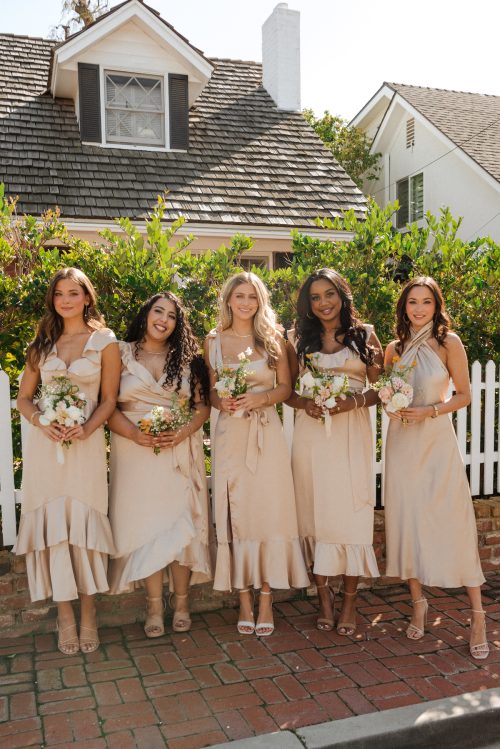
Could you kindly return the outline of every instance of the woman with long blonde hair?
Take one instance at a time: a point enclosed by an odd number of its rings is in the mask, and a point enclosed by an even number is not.
[[[217,542],[217,557],[214,588],[220,590],[239,589],[240,607],[237,627],[239,634],[265,636],[273,633],[272,588],[306,587],[309,583],[298,536],[295,501],[289,454],[275,405],[287,399],[291,391],[290,376],[283,339],[276,329],[275,314],[270,306],[268,290],[255,274],[243,272],[231,277],[224,286],[220,299],[218,327],[206,339],[205,354],[210,373],[211,403],[219,412],[214,441],[214,487]],[[232,394],[221,389],[222,380],[238,370],[244,374],[246,392]],[[260,590],[258,619],[255,624],[253,609],[253,590]]]
[[[99,645],[94,598],[94,593],[107,591],[107,559],[114,550],[107,513],[108,505],[106,452],[103,424],[114,410],[120,377],[120,358],[115,336],[106,326],[97,309],[96,293],[88,277],[77,268],[63,268],[52,277],[46,296],[47,312],[41,320],[34,340],[28,348],[26,365],[17,401],[18,409],[30,424],[24,456],[21,519],[15,550],[17,554],[25,554],[31,600],[35,601],[52,597],[58,608],[58,647],[63,654],[73,655],[80,650],[85,653],[93,652]],[[84,424],[76,423],[71,419],[64,425],[43,418],[43,402],[36,399],[38,384],[46,385],[59,376],[69,380],[84,402]],[[71,600],[80,598],[81,619],[79,638]],[[69,444],[62,463],[56,457],[61,448],[57,443]]]

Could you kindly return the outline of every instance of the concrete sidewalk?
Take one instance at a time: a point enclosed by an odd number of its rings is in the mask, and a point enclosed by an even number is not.
[[[191,633],[170,635],[147,641],[139,624],[101,630],[102,647],[95,655],[66,657],[57,651],[55,634],[0,640],[0,746],[4,749],[20,749],[24,747],[69,747],[87,749],[194,749],[280,730],[296,732],[303,727],[500,686],[500,574],[495,574],[483,587],[491,654],[486,661],[473,661],[468,654],[468,603],[463,591],[429,589],[429,627],[424,639],[413,644],[403,636],[410,611],[407,589],[397,586],[359,594],[359,632],[351,639],[315,630],[316,601],[302,600],[276,605],[277,632],[270,638],[243,637],[235,631],[236,613],[233,609],[195,615]]]

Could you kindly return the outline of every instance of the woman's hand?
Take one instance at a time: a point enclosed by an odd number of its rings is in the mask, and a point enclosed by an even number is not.
[[[35,424],[49,440],[56,442],[61,442],[65,440],[65,433],[66,429],[64,426],[54,423],[45,426],[41,424],[36,419]]]
[[[307,398],[304,409],[308,416],[314,419],[321,419],[324,415],[323,411],[320,407],[315,404],[313,399]]]
[[[235,398],[236,406],[236,410],[242,409],[246,411],[250,411],[255,409],[264,407],[270,404],[265,392],[247,392],[246,393],[239,395]]]
[[[399,410],[399,413],[404,424],[405,422],[405,418],[408,425],[422,422],[433,414],[434,410],[431,406],[416,406]]]
[[[138,445],[151,448],[154,448],[156,443],[155,442],[156,437],[153,436],[153,435],[142,432],[139,428],[136,428],[132,436],[133,441]]]
[[[162,449],[170,449],[176,446],[189,437],[190,432],[186,425],[185,426],[176,431],[168,432],[163,432],[154,438],[155,441],[154,446]]]
[[[219,401],[220,410],[227,413],[231,413],[238,409],[235,398],[221,398]]]
[[[389,419],[397,421],[402,421],[402,417],[400,412],[399,411],[393,412],[395,411],[388,411],[384,405],[384,410]]]
[[[356,402],[354,398],[350,396],[343,398],[342,399],[339,395],[336,400],[336,404],[332,409],[328,409],[329,413],[333,416],[341,413],[345,413],[352,410],[356,409]]]
[[[84,425],[79,424],[71,427],[64,427],[65,431],[63,439],[66,441],[71,441],[75,439],[81,440],[85,440],[88,436]]]

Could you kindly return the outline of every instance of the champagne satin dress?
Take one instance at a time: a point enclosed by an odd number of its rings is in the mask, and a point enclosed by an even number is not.
[[[302,409],[297,411],[293,437],[292,464],[298,515],[300,537],[307,565],[315,574],[329,576],[344,574],[350,576],[378,577],[379,573],[373,546],[375,490],[373,469],[372,434],[369,409],[359,408],[331,417],[331,434],[327,435],[325,424],[311,417]],[[319,369],[333,375],[348,374],[350,392],[361,393],[366,387],[366,366],[356,353],[345,347],[334,354],[319,354]],[[367,337],[371,335],[373,327],[366,325]],[[293,333],[288,337],[293,346]]]
[[[385,454],[384,495],[387,548],[387,575],[404,579],[417,578],[423,585],[443,587],[478,586],[485,581],[479,558],[475,516],[468,482],[452,423],[448,414],[404,426],[400,421],[390,420]],[[443,362],[428,343],[432,335],[432,322],[418,333],[414,332],[401,357],[401,366],[407,366],[416,361],[412,374],[414,393],[412,405],[428,405],[446,401],[451,376]]]
[[[217,543],[217,561],[213,588],[218,590],[243,589],[249,587],[260,588],[265,581],[273,588],[283,589],[307,587],[309,583],[299,541],[294,493],[289,454],[284,437],[281,421],[274,406],[252,410],[248,416],[236,417],[224,412],[219,413],[215,433],[213,469]],[[255,392],[269,390],[275,386],[275,372],[268,366],[267,359],[263,358],[249,363],[248,390]],[[217,332],[209,341],[210,362],[213,369],[222,364],[221,338]]]
[[[208,498],[201,429],[173,448],[162,450],[157,456],[151,448],[140,445],[113,432],[111,438],[110,475],[110,518],[117,551],[110,560],[109,580],[112,593],[128,592],[140,586],[143,579],[160,570],[165,570],[164,579],[172,587],[168,566],[174,560],[191,569],[190,585],[212,580],[209,544]],[[134,343],[120,342],[122,369],[120,388],[117,404],[122,413],[135,424],[157,404],[169,408],[174,389],[163,388],[164,373],[157,382],[150,371],[134,357]],[[190,397],[189,372],[184,372],[180,395]]]
[[[16,554],[26,554],[27,573],[31,599],[35,601],[51,597],[55,601],[65,601],[78,598],[78,593],[89,594],[108,591],[107,572],[108,555],[115,551],[108,516],[108,495],[106,449],[103,426],[99,428],[86,440],[74,440],[68,449],[64,449],[64,464],[58,464],[56,456],[56,444],[48,439],[39,428],[29,425],[23,467],[21,519],[18,536],[14,550]],[[110,329],[99,329],[90,334],[81,356],[68,366],[58,357],[56,344],[40,363],[41,383],[48,383],[53,377],[66,376],[86,395],[85,415],[88,419],[98,404],[101,376],[101,356],[103,349],[117,340]]]

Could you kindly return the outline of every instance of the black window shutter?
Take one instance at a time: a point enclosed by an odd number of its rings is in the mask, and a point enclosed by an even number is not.
[[[101,142],[101,123],[100,100],[100,85],[99,66],[85,63],[78,63],[79,95],[80,129],[82,141],[91,142]]]
[[[169,96],[169,113],[170,149],[188,150],[189,142],[189,117],[188,94],[188,76],[179,74],[169,74],[168,78]]]

